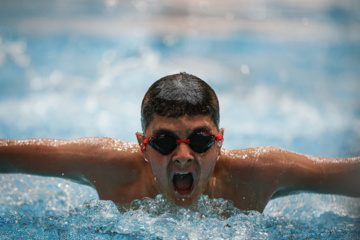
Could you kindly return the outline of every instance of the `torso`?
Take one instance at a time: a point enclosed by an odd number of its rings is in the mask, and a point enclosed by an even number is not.
[[[252,210],[263,211],[267,203],[275,190],[276,186],[261,176],[264,176],[262,165],[256,155],[254,149],[230,150],[223,149],[221,156],[210,179],[208,187],[205,192],[211,198],[221,198],[231,200],[237,208],[244,210]]]
[[[132,171],[135,176],[132,180],[120,184],[117,182],[104,182],[95,186],[98,192],[100,199],[105,200],[111,200],[117,203],[124,204],[129,203],[136,199],[151,198],[155,198],[159,192],[155,185],[155,184],[149,164],[142,164],[135,167]],[[144,160],[141,161],[145,162]]]
[[[253,149],[235,150],[229,150],[223,149],[220,158],[217,163],[204,194],[212,198],[221,198],[232,201],[237,208],[244,210],[252,210],[263,211],[274,190],[274,186],[270,183],[262,180],[267,178],[262,178],[261,166],[257,163],[257,159]],[[96,175],[101,177],[94,184],[101,200],[110,200],[120,204],[130,204],[134,199],[154,198],[161,193],[156,186],[149,163],[144,161],[142,154],[139,152],[128,155],[125,165],[123,159],[119,159],[110,165],[109,169],[103,168],[105,172],[100,172]],[[124,153],[120,155],[124,158]],[[124,165],[128,167],[124,170]]]
[[[110,200],[120,204],[127,204],[136,199],[142,199],[146,197],[155,198],[159,192],[155,185],[152,172],[149,163],[144,161],[144,159],[137,144],[121,141],[116,141],[115,144],[106,146],[106,154],[103,155],[104,160],[98,165],[88,171],[84,175],[96,189],[101,200]]]

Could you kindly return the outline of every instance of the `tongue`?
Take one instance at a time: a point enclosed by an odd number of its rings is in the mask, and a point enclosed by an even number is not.
[[[193,178],[191,173],[187,173],[189,174],[175,174],[173,180],[173,182],[176,188],[180,190],[186,190],[191,188],[193,183]]]

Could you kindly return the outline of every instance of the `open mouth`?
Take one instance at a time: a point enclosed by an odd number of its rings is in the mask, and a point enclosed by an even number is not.
[[[181,195],[187,195],[191,193],[194,187],[194,178],[193,173],[189,172],[176,172],[172,174],[172,178],[173,186],[175,192]]]

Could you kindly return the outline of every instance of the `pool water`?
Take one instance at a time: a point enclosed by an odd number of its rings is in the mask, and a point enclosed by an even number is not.
[[[10,179],[13,183],[0,188],[1,192],[7,195],[1,198],[0,221],[0,239],[143,239],[311,239],[358,239],[360,232],[360,213],[359,202],[354,198],[309,194],[296,195],[272,201],[262,214],[258,212],[245,212],[233,207],[232,203],[221,199],[210,200],[207,196],[203,196],[196,205],[188,209],[174,206],[160,195],[155,199],[148,199],[135,201],[127,208],[132,210],[122,211],[122,206],[117,206],[111,201],[101,201],[96,199],[96,193],[93,189],[66,181],[52,178],[23,176],[12,175]],[[21,189],[12,189],[13,185],[22,189],[22,194],[15,193]],[[2,183],[6,180],[3,176]]]
[[[0,139],[46,138],[72,139],[88,136],[106,136],[136,142],[135,132],[140,130],[140,102],[148,87],[156,80],[166,75],[185,71],[206,80],[216,91],[220,102],[221,126],[226,128],[224,147],[230,149],[272,145],[300,153],[333,157],[347,157],[360,155],[360,57],[359,2],[348,0],[339,2],[319,1],[315,4],[301,1],[229,1],[225,4],[214,1],[187,1],[137,0],[124,2],[115,0],[95,1],[4,1],[0,2]],[[175,208],[160,196],[154,200],[134,201],[131,211],[121,212],[113,202],[99,200],[95,190],[65,180],[17,174],[2,174],[0,178],[0,239],[76,239],[80,238],[101,239],[304,239],[358,239],[360,235],[360,198],[305,193],[277,199],[270,202],[263,213],[241,211],[222,199],[210,200],[205,196],[191,209]]]

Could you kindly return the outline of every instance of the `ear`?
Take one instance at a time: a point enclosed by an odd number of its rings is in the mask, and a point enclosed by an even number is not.
[[[144,146],[143,145],[145,138],[143,134],[139,132],[136,132],[136,135],[138,143],[142,152],[146,151],[145,150]]]
[[[221,154],[221,150],[222,146],[224,140],[220,140],[222,141],[218,141],[217,144],[218,149],[218,153],[217,162],[219,159]],[[224,128],[221,128],[219,132],[220,133],[223,135],[224,135]]]
[[[217,146],[221,149],[224,139],[222,140],[217,142]],[[224,135],[224,128],[221,128],[219,132],[219,134],[220,132],[223,137]]]

